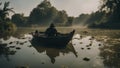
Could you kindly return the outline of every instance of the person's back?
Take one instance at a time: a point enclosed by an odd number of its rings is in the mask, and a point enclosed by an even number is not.
[[[39,36],[39,31],[37,29],[35,32],[35,36]]]
[[[55,36],[57,35],[57,30],[55,29],[53,24],[52,23],[48,29],[47,29],[45,33],[48,37]]]

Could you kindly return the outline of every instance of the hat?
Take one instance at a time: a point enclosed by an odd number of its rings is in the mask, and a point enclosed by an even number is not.
[[[53,23],[49,25],[51,26],[49,27],[55,27]]]

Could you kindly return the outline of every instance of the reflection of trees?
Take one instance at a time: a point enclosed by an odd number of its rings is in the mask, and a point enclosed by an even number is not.
[[[10,35],[4,35],[6,34],[0,36],[1,39],[2,37],[4,40],[8,40],[10,37]]]
[[[13,55],[17,52],[15,51],[9,50],[11,49],[7,47],[7,44],[0,44],[0,56],[4,56],[9,62],[9,55]]]
[[[46,55],[51,59],[51,63],[55,64],[53,63],[55,63],[55,58],[60,55],[61,52],[63,55],[70,53],[69,52],[75,53],[74,54],[77,58],[77,54],[73,46],[71,45],[73,44],[69,44],[66,48],[62,49],[50,48],[45,47],[41,46],[34,46],[34,47],[39,53],[46,52]]]
[[[101,51],[100,56],[102,56],[104,61],[103,60],[104,65],[110,68],[120,68],[120,49],[119,44],[117,44],[113,46],[106,46],[102,48],[101,47]]]

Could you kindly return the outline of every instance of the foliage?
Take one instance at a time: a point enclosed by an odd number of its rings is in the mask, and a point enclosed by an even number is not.
[[[75,17],[68,17],[68,20],[66,24],[67,26],[71,26],[73,24],[74,18]]]
[[[7,23],[0,23],[0,33],[1,37],[3,35],[12,35],[16,30],[16,25],[10,22],[5,22]]]
[[[76,25],[80,24],[81,25],[86,25],[87,23],[85,22],[89,19],[90,15],[88,14],[80,14],[78,18],[77,16],[74,20],[73,24]]]
[[[98,11],[96,12],[91,14],[87,21],[85,22],[90,25],[95,24],[97,25],[103,23],[100,21],[104,21],[101,19],[104,18],[105,14],[105,12],[101,11],[103,12]]]
[[[102,0],[101,3],[101,7],[99,11],[102,12],[104,12],[104,15],[99,18],[102,19],[97,21],[97,19],[95,19],[94,23],[90,24],[89,27],[96,28],[103,28],[116,29],[120,29],[120,0]],[[99,22],[99,24],[96,24],[95,21]],[[93,18],[95,17],[90,17]],[[96,14],[95,16],[97,16]]]
[[[0,9],[0,36],[7,34],[11,34],[16,30],[16,26],[12,23],[11,22],[9,18],[6,16],[8,16],[10,11],[13,12],[15,11],[11,10],[14,8],[9,8],[9,3],[11,2],[5,2],[3,8]],[[0,5],[1,7],[2,2]]]
[[[36,8],[34,8],[30,14],[28,21],[29,22],[31,23],[29,24],[43,24],[50,23],[51,22],[51,18],[52,20],[56,15],[57,11],[55,7],[52,7],[50,2],[45,0],[43,2],[39,4]]]
[[[67,11],[62,10],[64,11],[59,11],[53,6],[52,6],[50,2],[46,0],[45,0],[42,2],[36,7],[32,10],[30,14],[28,19],[28,23],[30,23],[32,25],[38,24],[39,25],[49,25],[50,23],[54,23],[58,25],[66,25],[66,24],[68,21],[68,16],[66,12]]]
[[[25,26],[27,21],[27,18],[23,16],[25,15],[23,14],[14,14],[11,19],[11,21],[17,25],[18,26]]]
[[[66,11],[62,10],[64,11],[59,11],[56,17],[53,21],[53,23],[57,24],[58,25],[65,25],[68,20],[68,14],[67,16]]]
[[[107,16],[108,20],[108,21],[110,24],[114,23],[118,24],[116,23],[120,23],[119,19],[120,21],[120,0],[104,0],[101,2],[103,2],[101,7],[101,11],[104,10],[107,12],[106,18]],[[106,8],[106,9],[105,10],[105,8]]]
[[[13,12],[14,13],[13,9],[12,11],[13,8],[9,8],[9,3],[11,2],[6,2],[5,1],[4,6],[3,8],[0,8],[0,22],[5,21],[6,21],[7,17],[9,14],[9,12]],[[1,2],[0,6],[2,4]]]

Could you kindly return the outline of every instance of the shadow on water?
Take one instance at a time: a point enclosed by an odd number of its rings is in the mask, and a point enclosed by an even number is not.
[[[3,34],[1,36],[0,34],[0,39],[3,38],[5,40],[9,39],[11,35]]]
[[[59,54],[62,53],[63,55],[67,54],[71,52],[77,57],[78,57],[77,53],[72,45],[73,44],[69,44],[69,46],[68,44],[66,48],[59,48],[61,49],[57,48],[54,48],[41,46],[36,45],[38,46],[33,45],[33,47],[38,51],[36,52],[43,53],[41,52],[46,52],[46,55],[51,59],[51,63],[55,64],[53,63],[55,63],[55,58],[61,55]]]
[[[0,57],[3,56],[5,57],[7,61],[10,61],[9,56],[11,55],[15,55],[16,51],[12,50],[8,47],[7,48],[8,44],[7,43],[3,43],[2,40],[6,41],[6,40],[10,39],[10,37],[15,33],[13,32],[9,33],[5,32],[7,33],[0,33]]]
[[[8,62],[9,60],[10,62],[9,56],[11,55],[15,55],[16,51],[15,50],[11,50],[10,47],[6,47],[9,45],[6,43],[2,43],[1,39],[0,38],[0,57],[4,56]],[[7,40],[6,37],[5,40]]]

